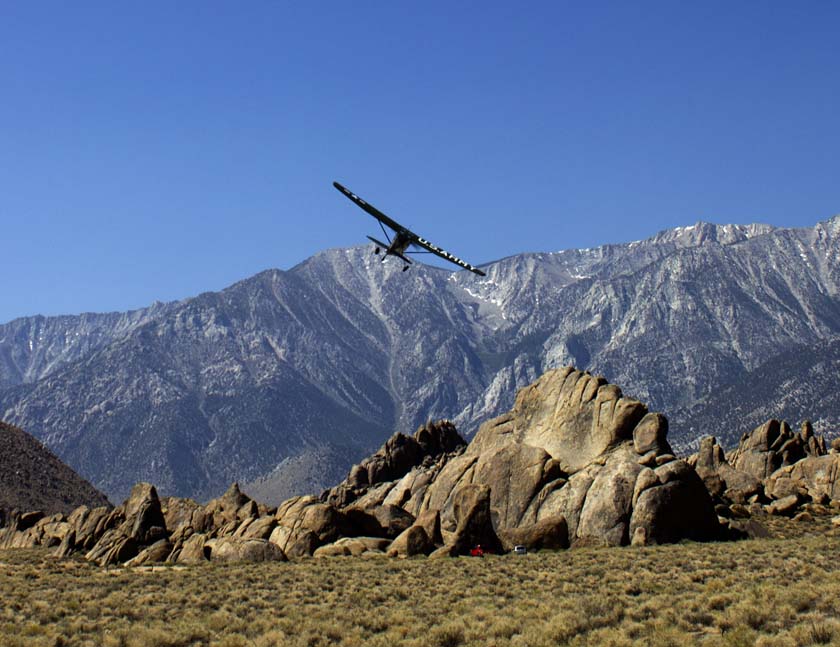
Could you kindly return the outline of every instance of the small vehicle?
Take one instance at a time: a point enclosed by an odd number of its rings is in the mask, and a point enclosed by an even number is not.
[[[520,555],[524,555],[527,554],[527,547],[524,545],[515,545],[513,549],[514,554]]]

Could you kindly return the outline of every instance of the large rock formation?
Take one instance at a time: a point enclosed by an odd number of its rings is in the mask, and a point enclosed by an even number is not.
[[[165,538],[167,534],[164,517],[156,490],[152,485],[145,483],[138,483],[134,487],[128,500],[116,510],[112,520],[121,522],[106,530],[86,555],[87,559],[105,565],[127,561],[149,546]],[[68,546],[64,550],[76,548]],[[77,535],[78,539],[85,538]]]
[[[53,546],[60,544],[66,537],[71,530],[71,526],[67,522],[65,515],[58,513],[48,516],[39,511],[33,511],[22,513],[16,509],[9,514],[4,527],[0,528],[0,548],[25,548],[38,545]]]
[[[355,507],[364,506],[364,501],[356,501],[363,495],[383,484],[390,484],[401,478],[415,468],[422,466],[427,474],[435,473],[433,466],[441,466],[453,455],[461,453],[467,445],[450,421],[428,422],[419,428],[411,438],[399,432],[390,437],[378,451],[358,464],[353,466],[346,480],[321,496],[326,502],[340,506],[346,506],[355,502]]]
[[[365,464],[354,467],[346,481],[323,497],[340,507],[349,490],[355,502],[362,501],[368,509],[387,504],[398,505],[416,517],[429,510],[439,510],[444,540],[462,554],[469,544],[464,542],[463,499],[488,500],[489,516],[480,532],[471,520],[469,536],[490,546],[500,546],[499,535],[528,537],[528,533],[511,534],[511,530],[535,527],[564,529],[565,536],[552,538],[536,532],[541,544],[566,545],[578,542],[627,545],[635,535],[647,542],[675,541],[682,538],[709,539],[717,536],[718,525],[710,497],[696,473],[672,455],[667,442],[667,420],[661,414],[651,413],[638,401],[623,397],[619,388],[598,377],[568,367],[551,371],[518,393],[513,410],[484,424],[468,448],[445,455],[443,460],[414,464],[398,481],[366,483],[358,477]]]

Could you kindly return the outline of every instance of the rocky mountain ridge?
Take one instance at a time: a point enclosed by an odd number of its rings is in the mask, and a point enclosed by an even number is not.
[[[624,384],[630,394],[667,413],[689,408],[743,380],[767,361],[803,344],[818,347],[840,335],[840,218],[805,229],[778,229],[763,225],[735,226],[703,223],[663,232],[648,240],[589,249],[513,256],[485,266],[486,278],[419,265],[404,274],[393,263],[379,263],[367,248],[328,250],[285,272],[269,270],[224,290],[123,315],[22,319],[0,327],[0,415],[26,428],[113,497],[121,500],[138,479],[157,483],[164,492],[205,499],[220,493],[229,481],[259,481],[276,502],[293,493],[298,478],[325,488],[396,429],[414,428],[429,418],[451,418],[469,438],[483,421],[509,408],[516,390],[552,367],[572,363]],[[675,416],[671,441],[686,446],[698,433],[719,432],[719,423]],[[836,415],[832,402],[821,402],[822,409],[808,411],[817,426]],[[317,473],[323,456],[339,457],[327,473]],[[794,418],[784,408],[775,415]]]

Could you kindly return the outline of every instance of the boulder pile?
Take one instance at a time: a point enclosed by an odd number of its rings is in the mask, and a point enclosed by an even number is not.
[[[805,420],[798,432],[793,432],[788,422],[772,419],[743,435],[737,447],[726,455],[713,436],[701,439],[699,452],[688,459],[714,498],[717,512],[727,517],[746,517],[759,514],[794,516],[805,506],[818,511],[832,503],[835,508],[840,507],[840,454],[837,447],[827,450],[824,438],[814,435],[811,423]]]

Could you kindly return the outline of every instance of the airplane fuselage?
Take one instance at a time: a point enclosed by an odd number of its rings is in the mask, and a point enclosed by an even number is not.
[[[407,270],[411,262],[404,254],[413,241],[411,234],[403,230],[398,230],[395,234],[394,238],[389,246],[385,247],[382,259],[383,263],[388,255],[396,256],[405,262],[403,271]],[[379,248],[377,245],[376,251],[378,254]]]
[[[405,232],[401,231],[396,233],[391,244],[385,253],[398,256],[402,258],[404,253],[412,242],[411,236]]]

